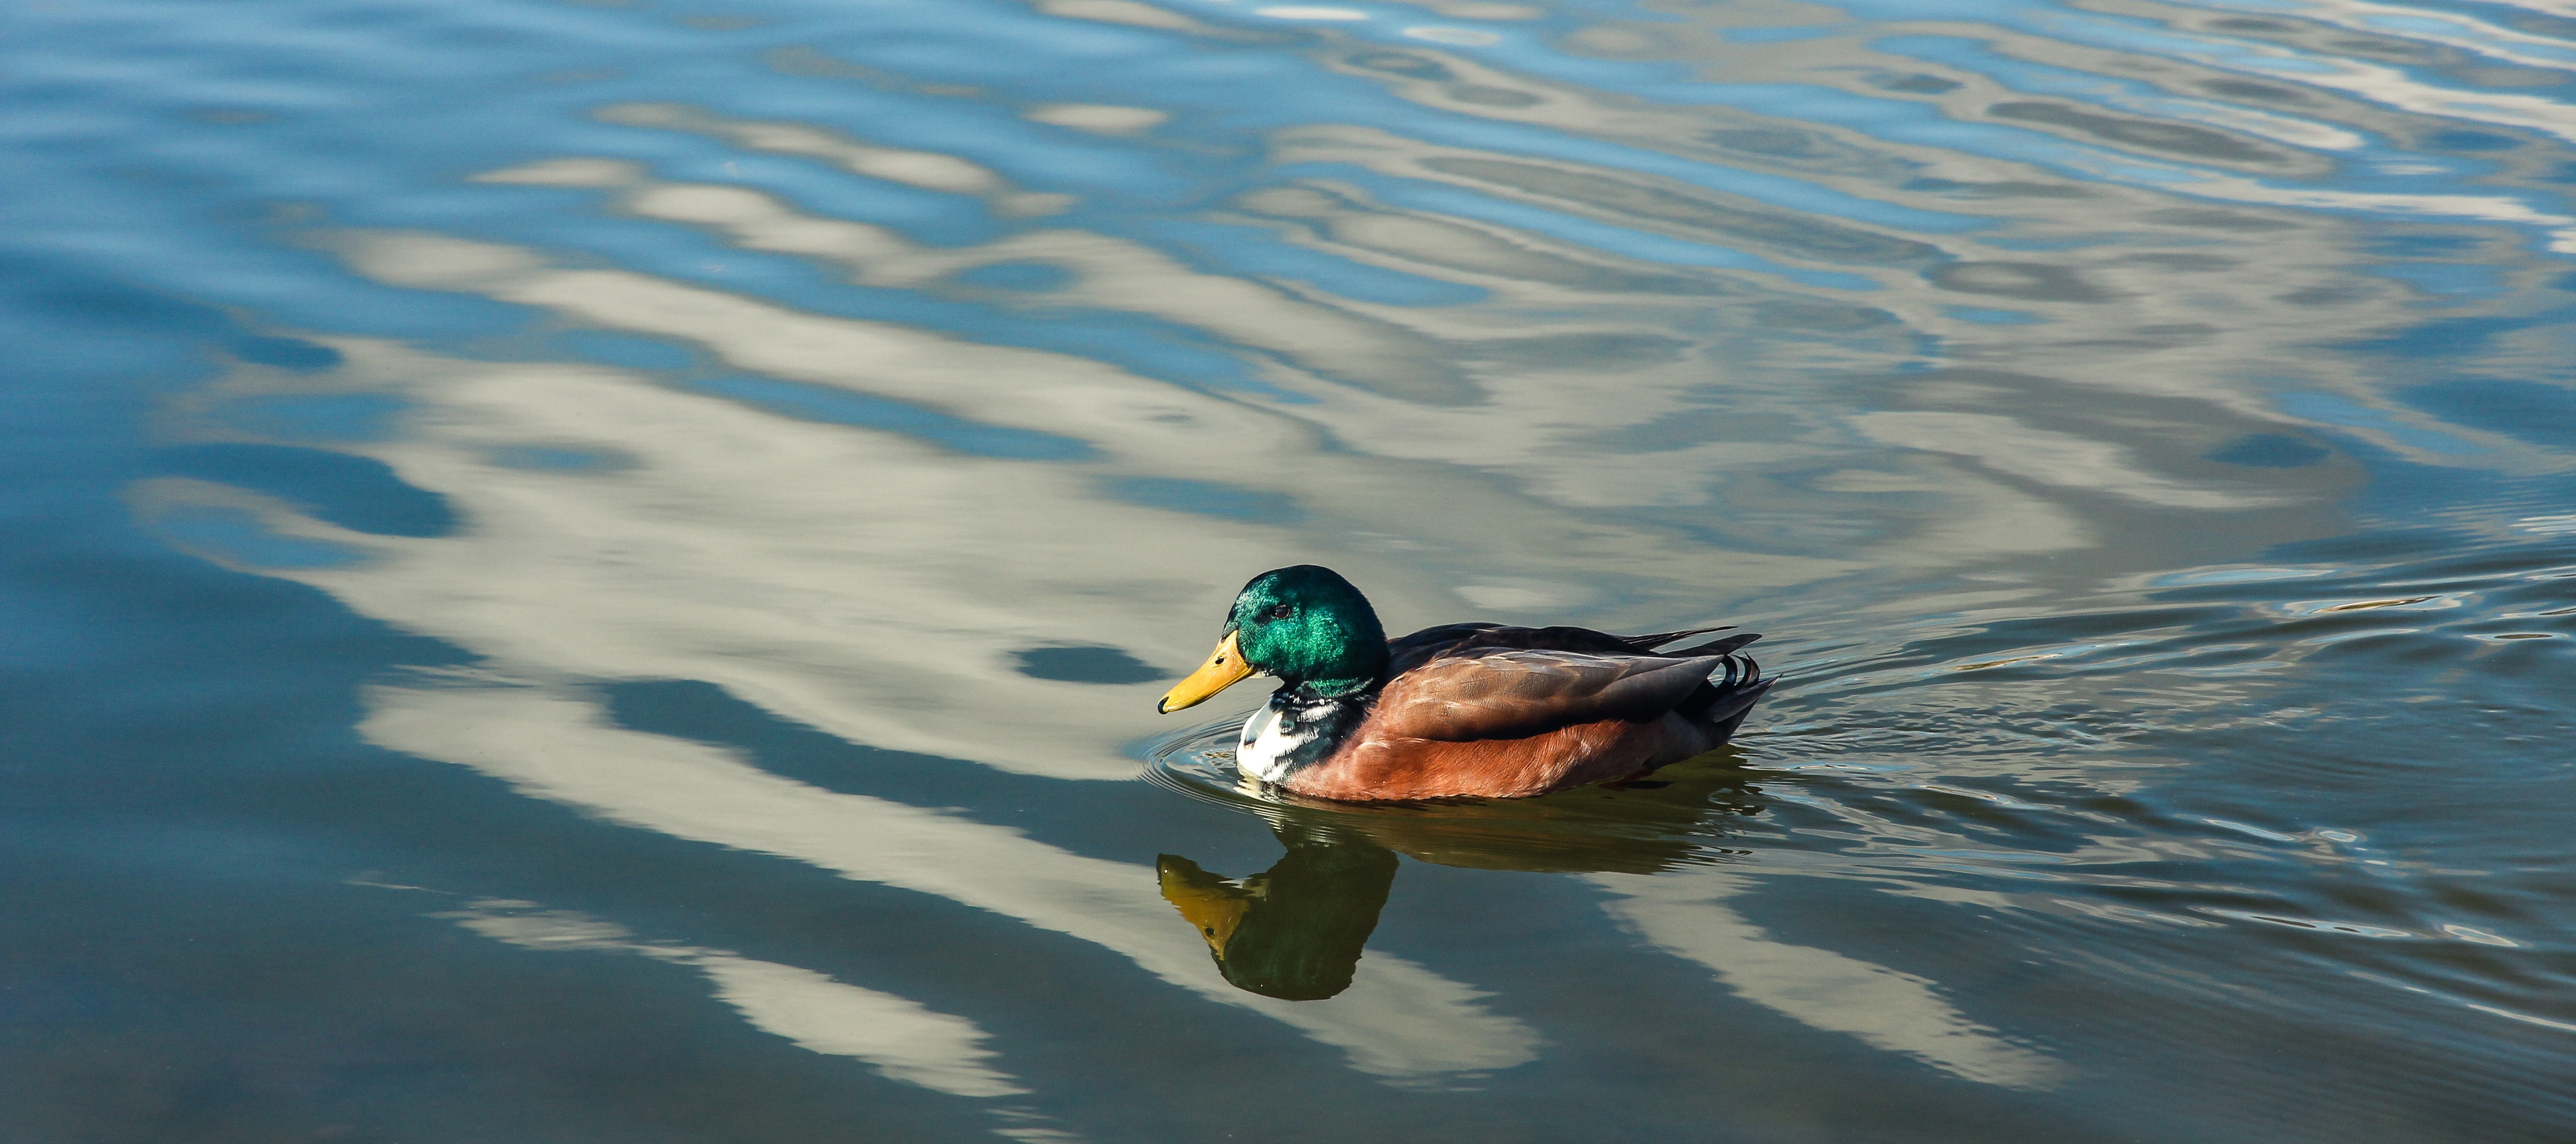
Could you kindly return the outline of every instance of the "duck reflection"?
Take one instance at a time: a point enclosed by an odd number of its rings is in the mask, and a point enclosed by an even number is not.
[[[1267,794],[1256,809],[1268,818],[1286,853],[1262,873],[1231,879],[1178,855],[1160,854],[1155,865],[1162,895],[1205,940],[1225,981],[1251,993],[1292,1001],[1329,999],[1347,989],[1391,890],[1401,854],[1441,865],[1519,871],[1644,874],[1709,861],[1725,852],[1714,845],[1727,821],[1759,813],[1758,792],[1731,764],[1731,749],[1667,768],[1650,779],[1578,789],[1536,799],[1461,800],[1358,806]]]
[[[1156,866],[1162,894],[1203,937],[1226,981],[1246,991],[1286,1000],[1319,1000],[1337,995],[1350,986],[1361,952],[1385,903],[1399,863],[1393,852],[1364,840],[1335,840],[1283,826],[1278,833],[1288,852],[1264,872],[1231,881],[1177,855],[1159,855]]]

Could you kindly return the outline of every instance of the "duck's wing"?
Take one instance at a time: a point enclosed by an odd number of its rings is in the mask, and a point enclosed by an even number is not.
[[[1718,652],[1696,648],[1675,652],[1655,652],[1653,648],[1689,637],[1730,630],[1731,625],[1624,637],[1581,627],[1559,626],[1537,628],[1470,622],[1425,629],[1388,641],[1393,673],[1400,673],[1420,666],[1438,657],[1464,654],[1480,649],[1569,652],[1601,656],[1648,656],[1687,657],[1722,653],[1757,637],[1745,637]]]
[[[1440,654],[1470,643],[1487,633],[1504,629],[1502,624],[1468,622],[1450,624],[1424,629],[1389,640],[1390,674],[1399,674],[1417,667]]]
[[[1675,658],[1639,655],[1597,655],[1552,650],[1482,649],[1464,654],[1445,654],[1395,676],[1381,693],[1366,724],[1371,735],[1456,742],[1522,738],[1565,727],[1608,720],[1645,722],[1677,709],[1693,697],[1728,660],[1723,654]]]
[[[1691,647],[1655,654],[1683,657],[1692,657],[1730,654],[1762,638],[1759,633],[1742,633]],[[1687,634],[1703,634],[1696,632]]]

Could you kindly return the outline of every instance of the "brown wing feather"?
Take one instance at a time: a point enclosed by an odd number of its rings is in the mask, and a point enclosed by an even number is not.
[[[1396,677],[1378,698],[1367,726],[1384,736],[1453,742],[1523,738],[1575,725],[1606,721],[1647,722],[1671,711],[1692,695],[1724,661],[1716,656],[1680,659],[1640,656],[1598,656],[1566,652],[1517,650],[1443,656]]]

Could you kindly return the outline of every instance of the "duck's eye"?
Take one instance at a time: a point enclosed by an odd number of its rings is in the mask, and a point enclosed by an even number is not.
[[[1274,606],[1269,613],[1270,617],[1274,619],[1283,619],[1292,614],[1293,609],[1290,605],[1284,603]]]

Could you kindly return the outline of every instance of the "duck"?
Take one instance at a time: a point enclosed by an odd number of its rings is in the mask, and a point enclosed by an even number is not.
[[[1306,797],[1347,802],[1536,796],[1586,785],[1632,779],[1723,745],[1776,680],[1738,650],[1761,637],[1742,632],[1669,652],[1657,647],[1734,628],[1716,627],[1626,636],[1567,626],[1531,628],[1479,622],[1445,624],[1389,640],[1368,598],[1340,574],[1319,565],[1295,565],[1255,575],[1236,596],[1209,659],[1158,700],[1159,714],[1189,709],[1254,674],[1275,678],[1280,686],[1243,725],[1234,759],[1242,777]]]

